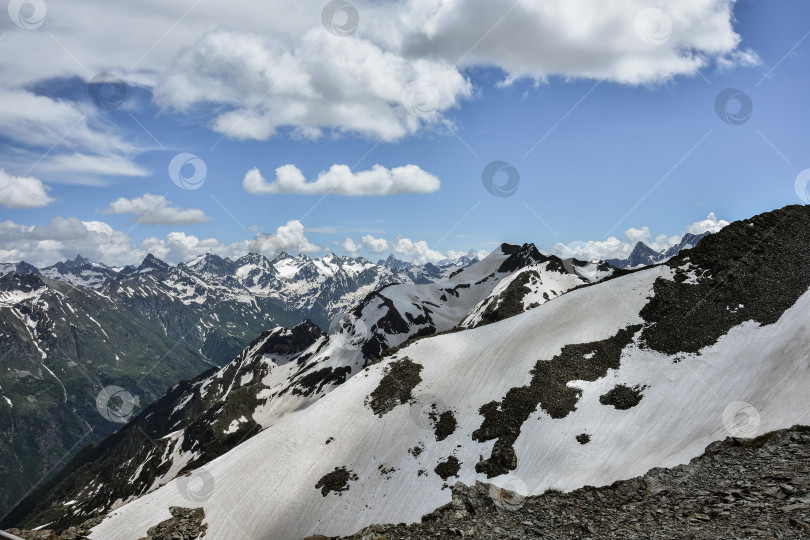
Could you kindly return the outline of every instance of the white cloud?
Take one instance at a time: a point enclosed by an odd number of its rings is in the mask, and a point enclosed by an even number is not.
[[[376,238],[369,233],[361,238],[361,242],[364,247],[368,249],[371,253],[378,254],[383,253],[389,250],[389,242],[382,238]]]
[[[123,176],[134,177],[148,176],[149,172],[145,169],[136,165],[130,158],[119,155],[90,155],[79,152],[74,153],[60,154],[47,159],[38,165],[38,169],[52,176],[59,174],[63,176],[66,172],[71,174],[71,183],[92,183],[81,177],[88,175],[95,177]]]
[[[220,103],[232,109],[218,115],[210,125],[214,130],[231,138],[265,140],[272,136],[281,128],[293,128],[298,136],[316,138],[326,129],[360,134],[390,142],[415,132],[422,126],[436,121],[441,113],[456,106],[473,92],[469,82],[451,63],[423,58],[408,58],[366,39],[357,37],[337,38],[318,26],[294,40],[290,34],[267,32],[256,33],[239,30],[218,29],[206,34],[192,46],[182,52],[154,91],[158,104],[183,111],[198,103]],[[416,115],[403,104],[403,93],[410,84],[421,80],[429,82],[432,102],[430,106],[438,115]]]
[[[183,209],[175,206],[163,196],[146,193],[140,197],[128,199],[122,197],[112,202],[103,212],[107,214],[132,214],[132,222],[150,225],[162,225],[175,226],[196,224],[206,222],[212,219],[199,209]]]
[[[29,208],[37,208],[46,206],[56,200],[48,195],[49,188],[39,179],[32,177],[22,177],[10,175],[0,168],[0,205],[10,208],[18,209]]]
[[[640,229],[631,228],[625,231],[625,235],[631,244],[635,244],[640,241],[645,242],[649,239],[650,235],[650,231],[648,227],[645,226]]]
[[[706,219],[698,221],[686,227],[685,232],[695,234],[699,234],[707,231],[713,233],[717,232],[730,223],[724,220],[719,220],[716,216],[714,212],[711,212]]]
[[[551,251],[562,258],[574,257],[581,260],[602,260],[614,258],[623,259],[629,256],[638,241],[643,242],[656,251],[663,251],[679,243],[686,233],[699,234],[706,232],[716,233],[730,223],[724,220],[719,220],[713,212],[708,215],[706,219],[695,222],[686,226],[681,234],[669,236],[662,234],[657,235],[654,240],[650,240],[651,234],[648,227],[626,229],[625,234],[626,242],[612,236],[602,241],[574,242],[567,244],[557,243]]]
[[[430,193],[439,189],[440,183],[438,178],[415,165],[407,165],[390,169],[375,164],[370,170],[354,172],[346,165],[332,165],[328,171],[322,171],[314,181],[307,182],[302,172],[296,166],[288,164],[277,168],[275,172],[275,178],[271,183],[263,178],[258,168],[250,169],[243,179],[243,188],[250,193],[257,194],[271,193],[322,194],[330,193],[351,196],[388,195],[404,193]]]
[[[304,253],[311,253],[323,251],[323,248],[309,241],[304,234],[305,229],[302,223],[297,220],[291,220],[285,225],[279,226],[273,234],[268,234],[260,233],[249,243],[248,250],[251,252],[260,253],[268,255],[276,255],[282,251]]]
[[[687,3],[675,3],[664,0],[629,0],[620,2],[553,0],[507,4],[485,0],[461,0],[437,2],[430,0],[415,0],[408,3],[410,10],[401,20],[405,26],[403,48],[406,53],[417,56],[427,54],[446,59],[462,59],[465,65],[493,65],[501,67],[507,74],[507,83],[523,76],[542,81],[552,76],[568,78],[599,78],[626,84],[658,83],[679,75],[693,76],[713,59],[724,58],[728,63],[736,60],[731,56],[740,41],[732,26],[734,0],[697,0]],[[651,21],[645,19],[645,9],[664,13]],[[664,28],[654,26],[662,21],[666,23]]]
[[[336,242],[344,252],[349,253],[353,257],[357,257],[362,246],[362,245],[357,243],[352,239],[347,237],[341,242]]]
[[[426,241],[414,241],[408,238],[398,237],[393,245],[392,250],[406,260],[418,264],[424,264],[428,262],[434,263],[447,258],[441,252],[431,249]]]
[[[734,51],[725,57],[717,58],[718,70],[721,72],[726,72],[737,67],[755,67],[761,65],[762,61],[756,52],[750,49]]]

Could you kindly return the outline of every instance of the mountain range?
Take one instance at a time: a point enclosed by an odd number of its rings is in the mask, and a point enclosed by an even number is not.
[[[648,469],[684,463],[727,434],[745,437],[810,421],[801,401],[810,380],[806,358],[810,276],[810,208],[793,206],[734,223],[661,264],[617,271],[605,263],[565,260],[542,254],[532,245],[502,245],[489,256],[434,283],[391,284],[370,292],[326,332],[311,321],[265,331],[228,364],[176,385],[99,444],[84,448],[70,463],[15,508],[3,523],[64,529],[84,523],[90,538],[142,538],[192,513],[211,538],[301,538],[313,535],[347,535],[375,523],[411,523],[451,501],[451,484],[483,480],[524,495],[602,485],[644,474]]]

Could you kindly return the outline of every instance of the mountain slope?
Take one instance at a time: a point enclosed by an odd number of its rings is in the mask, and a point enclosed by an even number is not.
[[[504,245],[489,256],[438,284],[393,284],[371,294],[333,327],[328,336],[308,320],[290,330],[279,328],[265,332],[228,365],[175,387],[97,449],[81,452],[60,475],[21,504],[9,519],[29,514],[28,520],[56,521],[52,526],[68,526],[159,487],[186,469],[203,465],[291,413],[304,409],[378,358],[383,351],[413,338],[451,329],[509,273],[545,258],[531,244],[524,247]],[[208,262],[211,271],[196,266],[197,273],[211,273],[221,265]],[[172,287],[172,277],[158,274],[166,287]]]
[[[479,478],[535,495],[552,486],[568,490],[644,474],[649,468],[683,464],[731,430],[752,434],[810,421],[803,399],[810,381],[806,352],[810,344],[810,208],[790,207],[732,224],[664,265],[623,275],[570,292],[525,313],[478,328],[422,339],[369,367],[306,408],[287,412],[264,430],[192,474],[206,488],[192,496],[180,478],[113,511],[92,533],[92,538],[140,538],[152,526],[171,517],[169,506],[202,506],[210,538],[299,538],[314,534],[349,534],[374,522],[413,522],[451,499],[449,485],[457,480],[472,485]],[[758,410],[741,428],[735,419],[743,401]]]

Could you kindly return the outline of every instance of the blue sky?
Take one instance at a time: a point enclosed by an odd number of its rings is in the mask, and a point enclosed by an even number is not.
[[[350,36],[334,36],[318,18],[325,2],[311,3],[264,25],[241,13],[223,13],[201,1],[164,9],[151,2],[130,6],[128,15],[84,1],[66,2],[73,10],[43,2],[23,8],[25,30],[6,20],[0,29],[6,122],[1,122],[0,183],[0,258],[45,264],[81,253],[114,264],[133,262],[150,250],[174,263],[206,250],[234,256],[253,248],[271,253],[281,245],[293,252],[359,254],[376,261],[393,251],[403,258],[424,262],[471,249],[489,251],[502,242],[533,242],[544,251],[595,257],[622,256],[638,238],[663,248],[687,230],[719,228],[723,223],[802,201],[793,180],[809,166],[810,105],[807,100],[810,8],[805,1],[695,1],[689,14],[653,0],[624,1],[596,9],[583,0],[577,17],[557,20],[528,0],[498,11],[473,0],[451,4],[431,15],[420,0],[347,5],[360,20]],[[270,188],[278,167],[295,166],[309,183],[335,165],[346,165],[358,174],[380,164],[387,172],[411,165],[392,190],[416,192],[348,196],[364,179],[331,177],[331,193],[300,193],[305,187]],[[127,94],[119,108],[97,107],[88,96],[88,80],[101,71],[117,74]],[[183,189],[172,182],[168,168],[173,157],[185,151],[204,161],[208,173],[199,189]],[[482,170],[496,159],[511,164],[519,174],[518,190],[509,197],[494,196],[482,186]],[[715,99],[726,88],[738,88],[754,105],[749,119],[735,126],[717,115]],[[246,174],[257,167],[267,193],[251,193],[242,185]],[[644,9],[665,14],[664,27],[637,27]],[[414,115],[411,89],[386,87],[415,79],[422,85],[415,102],[426,114]],[[531,24],[561,27],[560,33],[535,44]],[[77,19],[88,14],[98,20],[81,31]],[[387,174],[366,178],[374,190]],[[41,26],[35,16],[39,4],[47,8]],[[606,19],[628,21],[636,26],[601,24]],[[703,221],[713,211],[718,221]]]

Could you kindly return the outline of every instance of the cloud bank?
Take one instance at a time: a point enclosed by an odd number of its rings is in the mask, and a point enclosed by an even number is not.
[[[346,165],[334,165],[327,171],[321,172],[315,180],[308,182],[301,171],[293,165],[284,165],[275,169],[275,179],[270,183],[262,176],[259,168],[252,168],[245,176],[242,183],[244,190],[253,194],[322,194],[331,193],[339,195],[354,196],[391,195],[405,193],[429,193],[437,191],[441,185],[438,178],[415,165],[409,165],[388,169],[380,165],[374,165],[370,170],[354,172]]]
[[[108,214],[131,214],[131,221],[147,225],[156,225],[179,226],[196,224],[206,222],[212,219],[199,209],[183,209],[175,206],[163,196],[154,195],[147,193],[142,196],[132,199],[120,198],[113,202],[101,212]]]

